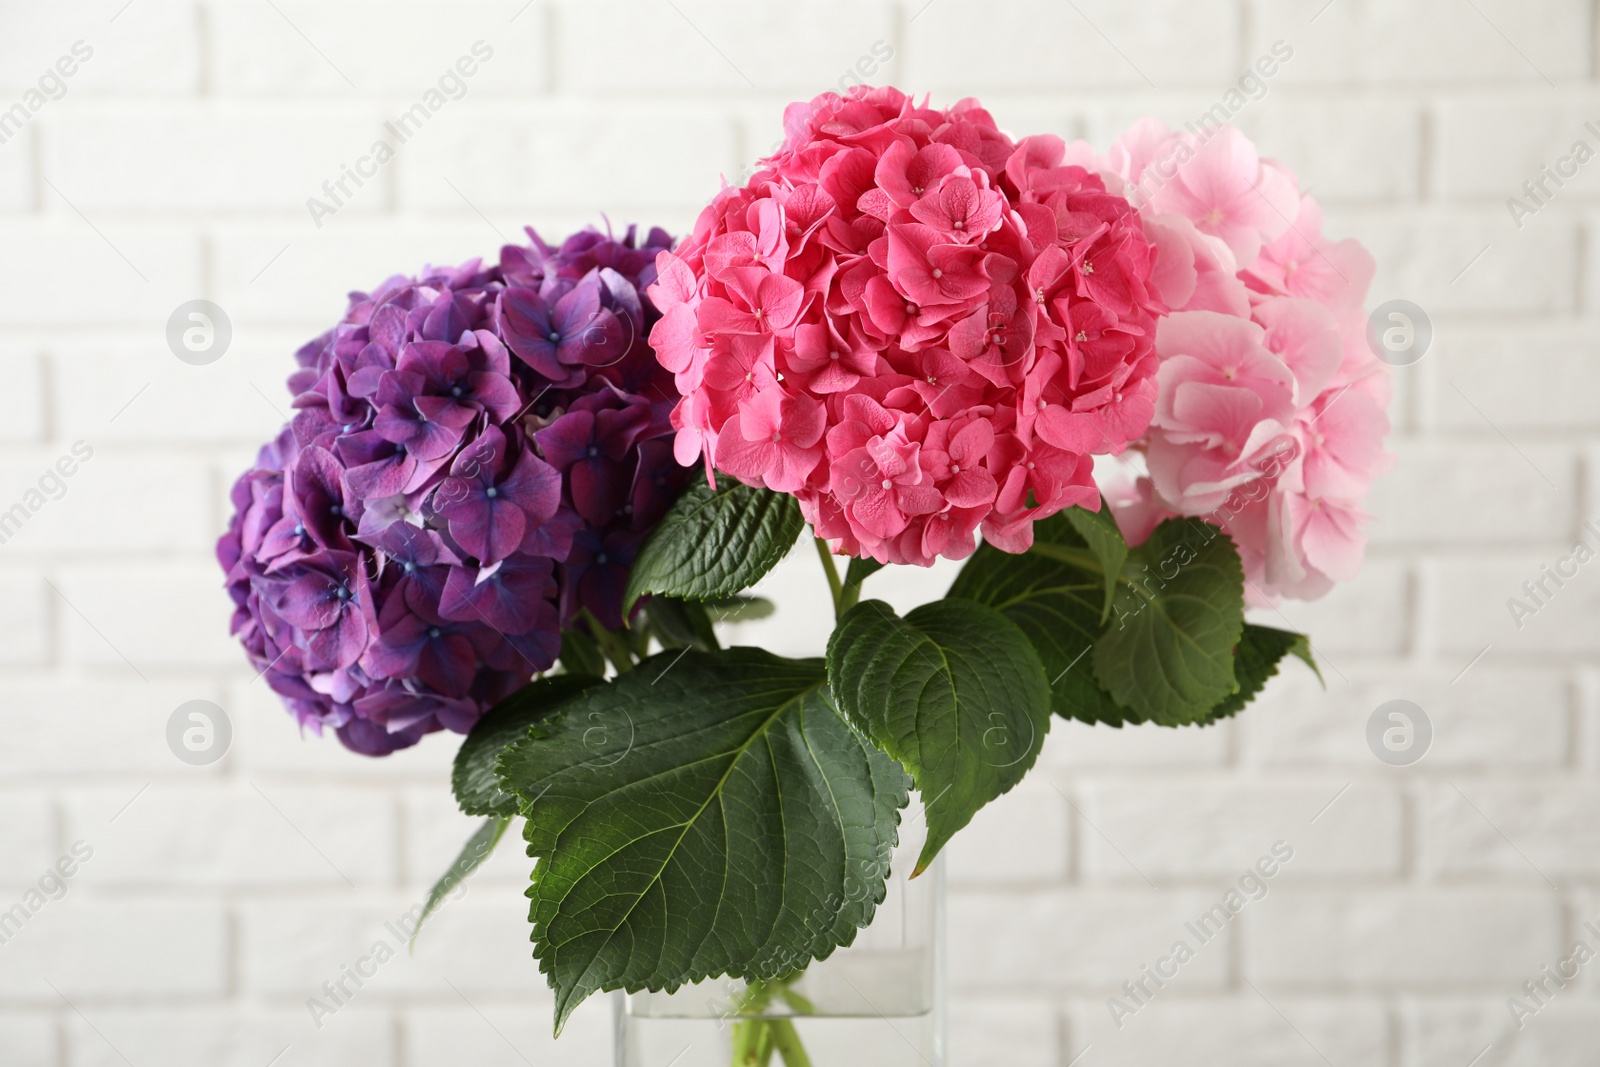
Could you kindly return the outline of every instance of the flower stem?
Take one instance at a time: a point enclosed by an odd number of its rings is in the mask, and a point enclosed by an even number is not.
[[[769,1020],[752,1019],[740,1022],[734,1025],[732,1067],[768,1067],[773,1050]]]
[[[860,581],[849,581],[849,573],[847,569],[846,578],[842,591],[841,604],[842,611],[847,611],[860,601],[862,585]]]
[[[619,674],[629,672],[635,665],[633,653],[626,640],[621,635],[607,629],[591,614],[585,608],[584,613],[586,621],[602,652],[612,662]]]
[[[778,1055],[786,1067],[813,1067],[793,1022],[785,1018],[744,1018],[734,1025],[732,1037],[732,1067],[769,1067],[774,1054]],[[799,1014],[812,1014],[816,1010],[809,1000],[789,988],[791,982],[799,978],[800,972],[766,982],[750,981],[744,995],[733,1009],[736,1015],[759,1015],[769,1008],[775,994],[783,999],[791,1010]]]
[[[787,1067],[812,1067],[810,1059],[804,1049],[794,1024],[786,1019],[768,1020],[771,1036],[771,1043]]]
[[[849,606],[844,602],[844,589],[831,552],[826,542],[817,536],[814,540],[829,585],[836,621]]]

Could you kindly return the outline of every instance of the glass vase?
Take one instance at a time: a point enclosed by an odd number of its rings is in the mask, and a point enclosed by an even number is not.
[[[794,975],[761,984],[721,978],[684,987],[674,993],[615,994],[616,1067],[939,1067],[945,1067],[944,1012],[944,867],[940,857],[917,879],[908,879],[922,843],[905,843],[894,853],[884,901],[853,943]]]

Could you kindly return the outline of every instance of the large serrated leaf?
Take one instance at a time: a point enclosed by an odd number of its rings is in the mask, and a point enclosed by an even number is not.
[[[724,974],[763,981],[789,974],[851,942],[880,903],[909,783],[899,767],[853,731],[827,701],[822,661],[785,660],[758,649],[737,648],[716,652],[662,653],[611,683],[587,690],[536,737],[515,745],[501,756],[497,773],[525,799],[527,853],[537,859],[529,894],[535,956],[556,992],[556,1030],[587,995],[600,989],[666,989]]]
[[[1234,665],[1235,678],[1238,689],[1211,709],[1204,721],[1208,724],[1237,713],[1250,703],[1277,672],[1284,655],[1293,655],[1302,660],[1321,677],[1310,648],[1309,640],[1306,635],[1245,623],[1236,651]]]
[[[1023,632],[999,612],[975,601],[948,598],[917,607],[902,620],[883,601],[865,601],[846,612],[828,642],[828,680],[838,706],[855,726],[909,769],[925,801],[927,839],[916,870],[924,870],[951,836],[967,824],[978,809],[1014,786],[1034,763],[1050,723],[1050,694],[1041,662]]]
[[[1212,708],[1235,691],[1233,652],[1243,629],[1243,576],[1239,556],[1231,540],[1218,529],[1194,519],[1172,519],[1160,524],[1145,543],[1131,550],[1113,606],[1113,620],[1096,642],[1092,655],[1096,676],[1113,698],[1143,716],[1164,725],[1186,725],[1205,721]]]
[[[547,676],[533,681],[493,707],[479,720],[462,744],[454,761],[452,786],[460,808],[469,815],[510,817],[519,814],[519,799],[501,787],[494,773],[495,761],[503,748],[528,736],[531,727],[547,717],[567,700],[600,681],[597,676],[573,673]]]
[[[1120,727],[1125,722],[1142,722],[1142,717],[1118,703],[1098,684],[1090,656],[1094,642],[1102,630],[1103,578],[1089,566],[1093,552],[1064,514],[1035,523],[1035,550],[1019,555],[1005,553],[985,543],[964,565],[949,591],[949,596],[974,600],[999,610],[1028,636],[1044,667],[1055,713],[1065,718]],[[1068,549],[1053,556],[1045,553],[1054,549]]]
[[[795,497],[723,479],[716,490],[698,480],[681,495],[642,547],[633,564],[624,600],[627,611],[644,594],[660,593],[692,600],[706,601],[734,595],[749,587],[774,567],[793,546],[805,524]]]

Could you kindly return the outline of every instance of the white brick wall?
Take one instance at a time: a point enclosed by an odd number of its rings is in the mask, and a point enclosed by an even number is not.
[[[424,937],[318,1031],[304,1002],[417,901],[471,828],[447,798],[449,738],[376,762],[301,738],[225,636],[228,606],[208,546],[226,517],[226,485],[287,410],[281,384],[296,345],[334,319],[346,293],[401,270],[493,252],[528,223],[553,236],[608,215],[682,229],[725,174],[734,177],[779,136],[781,107],[862,71],[945,102],[978,93],[1009,129],[1107,139],[1139,113],[1192,119],[1278,39],[1296,51],[1237,120],[1324,200],[1330,233],[1360,237],[1380,261],[1373,299],[1410,298],[1434,318],[1436,349],[1395,378],[1396,470],[1374,492],[1373,550],[1362,577],[1316,605],[1290,603],[1261,621],[1312,631],[1329,689],[1292,666],[1248,715],[1207,732],[1056,726],[1033,779],[985,812],[951,850],[952,1056],[958,1067],[1370,1064],[1376,1067],[1591,1067],[1600,1041],[1600,980],[1588,972],[1518,1032],[1504,1001],[1565,953],[1600,908],[1600,567],[1587,567],[1518,631],[1505,606],[1600,510],[1600,162],[1517,229],[1504,202],[1600,117],[1595,5],[1585,0],[1076,0],[531,0],[273,0],[36,0],[0,3],[0,106],[12,102],[79,39],[95,54],[0,153],[0,504],[7,505],[77,439],[95,456],[0,554],[0,910],[81,838],[95,854],[0,952],[0,1063],[10,1067],[604,1064],[610,1053],[607,1006],[589,1004],[553,1045],[548,1000],[527,951],[521,856],[506,848]],[[1297,850],[1269,890],[1119,1031],[1104,1006],[1279,838]],[[349,204],[318,228],[303,206],[479,38],[495,55]],[[740,635],[794,653],[817,651],[827,622],[812,560],[800,553],[768,580],[782,613]],[[1432,752],[1409,770],[1379,764],[1363,739],[1370,711],[1393,697],[1422,704],[1437,730]],[[234,722],[233,750],[215,767],[186,767],[165,748],[167,715],[191,698],[221,702]],[[182,365],[165,349],[163,323],[178,302],[216,299],[235,325],[233,350],[208,367]],[[875,578],[902,605],[939,594],[953,570]]]

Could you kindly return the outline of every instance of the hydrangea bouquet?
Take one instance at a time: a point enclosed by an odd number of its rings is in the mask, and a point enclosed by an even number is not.
[[[429,903],[452,889],[517,817],[534,864],[529,894],[534,954],[556,994],[556,1026],[598,989],[665,990],[726,974],[767,995],[856,937],[880,905],[903,810],[917,791],[927,827],[917,873],[985,806],[1029,772],[1055,716],[1110,725],[1204,726],[1242,710],[1289,654],[1313,664],[1307,637],[1245,622],[1245,606],[1320,595],[1360,565],[1366,487],[1385,464],[1387,376],[1364,342],[1362,306],[1373,263],[1357,244],[1324,239],[1318,206],[1231,127],[1181,134],[1141,121],[1105,154],[1049,136],[1013,140],[972,100],[939,111],[892,89],[858,89],[789,107],[785,143],[744,186],[723,188],[682,243],[582,234],[561,245],[506,248],[496,268],[473,263],[356,294],[342,324],[304,349],[291,385],[300,414],[234,489],[238,514],[221,547],[245,648],[303,725],[333,728],[350,748],[380,755],[442,727],[465,734],[452,783],[463,811],[487,820]],[[720,646],[715,621],[769,608],[745,593],[792,549],[809,523],[837,620],[821,659]],[[902,615],[862,591],[878,568],[966,560],[947,595]],[[759,1021],[735,1036],[736,1062],[808,1062],[791,1029]]]

